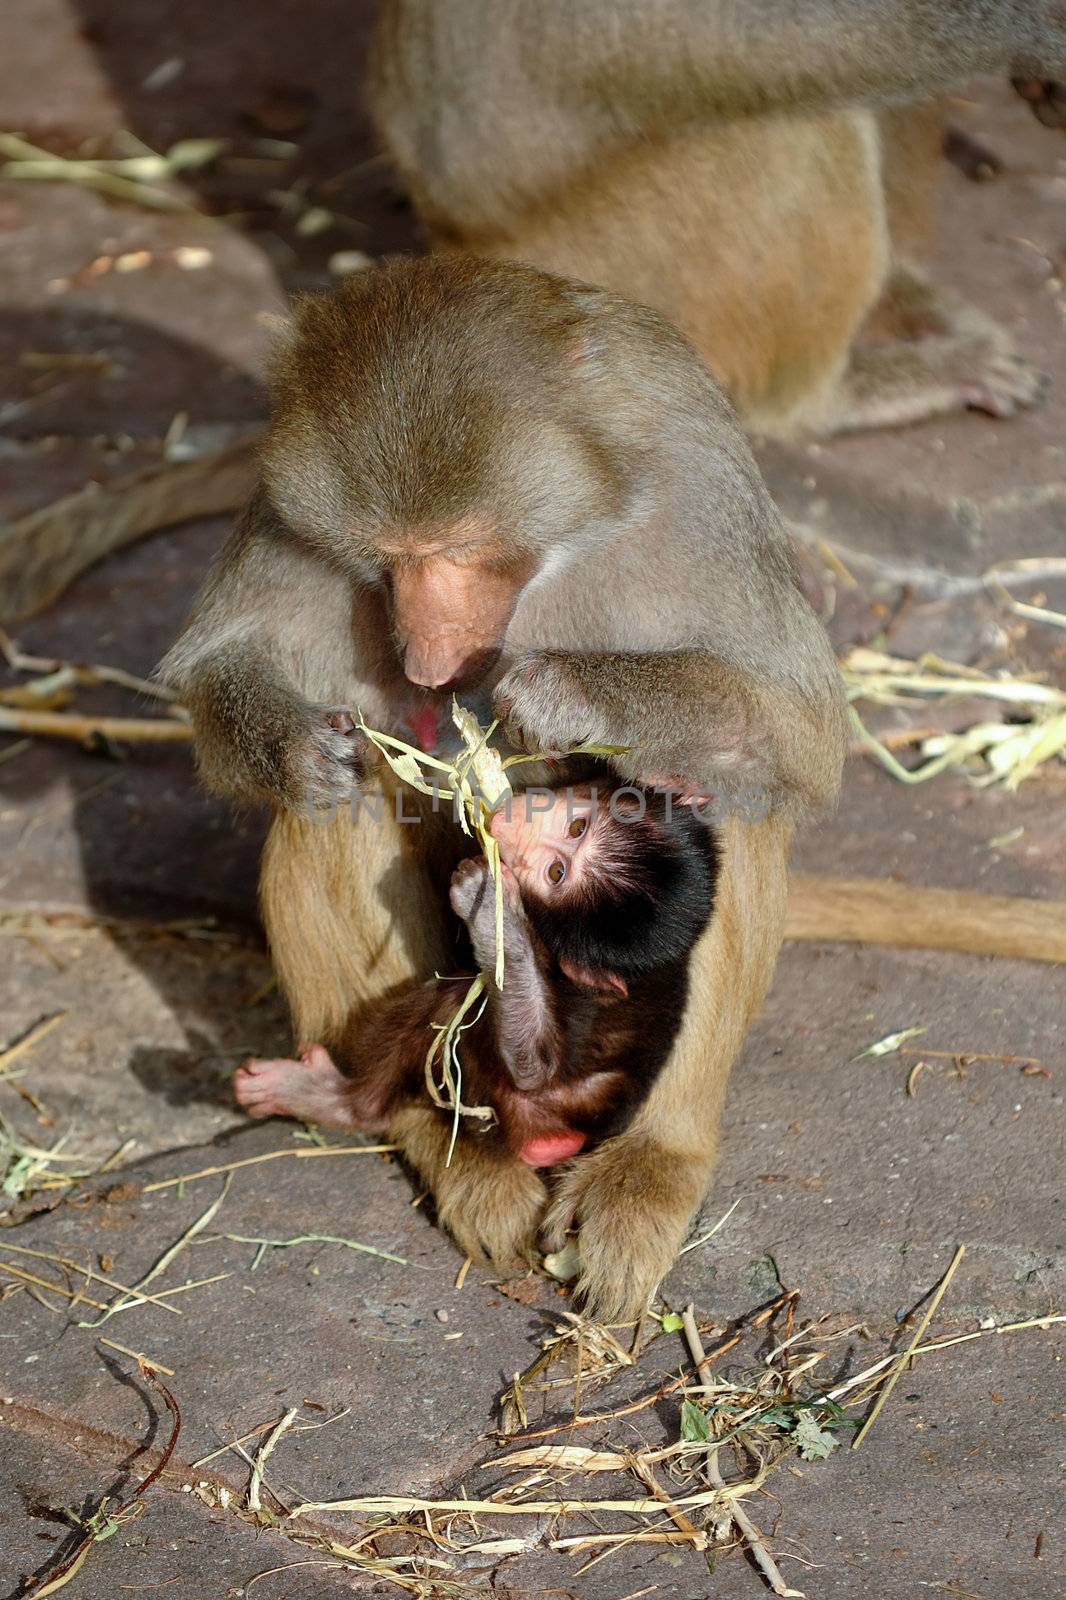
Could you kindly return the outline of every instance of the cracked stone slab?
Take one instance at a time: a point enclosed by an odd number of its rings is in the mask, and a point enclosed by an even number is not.
[[[352,1591],[350,1578],[330,1571],[329,1565],[312,1551],[268,1530],[250,1530],[224,1510],[205,1507],[195,1494],[158,1485],[148,1491],[144,1512],[95,1545],[70,1590],[82,1600],[115,1600],[124,1593],[167,1591],[178,1600],[193,1600],[194,1596],[238,1597],[259,1576],[275,1568],[274,1592],[293,1600]],[[0,1582],[6,1592],[21,1592],[20,1581],[32,1573],[43,1579],[69,1554],[77,1534],[69,1527],[73,1518],[91,1514],[106,1493],[116,1505],[146,1476],[153,1463],[141,1464],[124,1443],[98,1441],[90,1454],[82,1453],[87,1441],[72,1433],[42,1434],[24,1424],[12,1425],[0,1404],[0,1443],[5,1468],[0,1478],[0,1526],[4,1531],[0,1555]]]
[[[864,1365],[938,1280],[960,1241],[968,1251],[933,1327],[940,1334],[974,1331],[980,1320],[1037,1317],[1063,1301],[1059,1160],[1063,1114],[1062,992],[1043,968],[1021,963],[990,967],[978,959],[811,947],[790,949],[732,1082],[716,1182],[704,1212],[703,1229],[741,1202],[714,1239],[687,1253],[665,1284],[665,1299],[726,1323],[772,1298],[780,1283],[801,1290],[801,1315],[833,1314],[866,1321],[874,1338],[854,1355]],[[184,1413],[186,1463],[296,1406],[301,1424],[352,1408],[330,1427],[287,1435],[268,1474],[286,1494],[323,1500],[360,1493],[475,1494],[482,1484],[498,1394],[531,1359],[566,1303],[546,1284],[531,1307],[502,1296],[492,1274],[474,1269],[456,1293],[457,1254],[431,1226],[398,1167],[375,1155],[278,1159],[237,1169],[228,1196],[205,1232],[286,1238],[311,1233],[345,1236],[407,1257],[407,1266],[321,1242],[271,1250],[252,1272],[256,1246],[223,1239],[191,1244],[153,1288],[227,1272],[229,1276],[174,1299],[183,1316],[144,1304],[91,1331],[17,1293],[5,1303],[0,1351],[5,1395],[67,1429],[89,1426],[134,1442],[144,1409],[105,1365],[100,1332],[171,1367]],[[960,1581],[988,1600],[1006,1591],[1051,1600],[1061,1565],[1053,1492],[1063,1398],[1060,1327],[964,1345],[924,1363],[905,1380],[863,1452],[779,1478],[782,1541],[819,1565],[818,1594],[843,1597],[868,1566],[890,1600],[925,1582]],[[125,1283],[137,1279],[221,1191],[221,1176],[148,1191],[158,1179],[298,1145],[289,1127],[274,1123],[165,1156],[96,1185],[111,1195],[63,1206],[0,1237],[0,1247],[13,1242],[98,1264]],[[612,1600],[654,1581],[681,1600],[707,1580],[697,1556],[641,1552],[602,1564],[591,1583],[572,1577],[577,1560],[536,1550],[505,1570],[512,1593],[535,1594],[540,1583]],[[1018,1061],[973,1061],[960,1075],[935,1055],[909,1098],[905,1086],[916,1057],[855,1058],[872,1040],[916,1025],[928,1050],[1035,1057],[1041,1070],[1027,1075]],[[676,1414],[665,1405],[603,1438],[656,1443],[675,1436]],[[682,1347],[664,1337],[651,1348],[638,1390],[677,1370]],[[235,1495],[247,1484],[247,1464],[229,1454],[202,1470]],[[728,1597],[754,1592],[743,1561],[721,1561],[715,1590]],[[362,1519],[331,1511],[328,1525],[351,1537]],[[594,1398],[598,1409],[618,1403],[613,1387]]]

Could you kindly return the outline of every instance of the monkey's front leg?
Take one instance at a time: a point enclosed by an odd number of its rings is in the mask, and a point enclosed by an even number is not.
[[[691,957],[689,1004],[671,1055],[648,1097],[625,1132],[575,1160],[561,1176],[544,1230],[546,1245],[558,1249],[568,1228],[576,1225],[582,1268],[578,1288],[592,1314],[605,1321],[637,1318],[674,1261],[712,1178],[720,1117],[729,1073],[751,1019],[771,980],[783,930],[787,880],[788,825],[774,819],[754,826],[730,820],[720,832],[722,856],[714,916]]]
[[[495,710],[506,722],[511,740],[529,749],[563,752],[583,742],[626,745],[631,753],[614,759],[614,766],[627,781],[639,783],[652,774],[728,798],[746,790],[764,811],[782,806],[791,810],[826,804],[836,793],[844,745],[843,696],[835,676],[820,686],[819,695],[800,695],[781,683],[767,682],[700,649],[659,653],[602,652],[585,654],[554,651],[529,655],[504,676],[496,691]]]

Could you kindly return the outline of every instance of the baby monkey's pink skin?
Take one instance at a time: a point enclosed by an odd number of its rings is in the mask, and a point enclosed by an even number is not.
[[[257,1117],[286,1116],[322,1126],[349,1129],[357,1126],[369,1131],[383,1131],[389,1118],[375,1118],[371,1110],[354,1121],[353,1081],[341,1073],[324,1047],[316,1043],[305,1049],[298,1059],[281,1058],[267,1059],[249,1058],[237,1070],[233,1079],[236,1100],[251,1115]]]

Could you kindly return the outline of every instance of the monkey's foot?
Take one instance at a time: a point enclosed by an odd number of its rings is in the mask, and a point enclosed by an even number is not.
[[[236,1101],[254,1117],[285,1116],[321,1125],[349,1129],[366,1126],[353,1115],[352,1084],[336,1067],[327,1051],[319,1044],[309,1047],[299,1059],[249,1059],[238,1068],[233,1079]]]
[[[691,1219],[702,1199],[708,1174],[703,1167],[636,1134],[619,1135],[576,1161],[561,1176],[541,1234],[547,1250],[562,1250],[568,1230],[577,1224],[581,1271],[576,1290],[593,1316],[606,1323],[639,1318],[681,1248]]]
[[[964,406],[997,418],[1006,418],[1041,402],[1050,383],[1050,378],[1023,357],[1004,351],[989,354],[972,378],[962,380],[960,392]]]

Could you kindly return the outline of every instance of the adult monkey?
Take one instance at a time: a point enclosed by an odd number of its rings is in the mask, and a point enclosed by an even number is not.
[[[447,707],[451,685],[492,693],[516,740],[535,750],[565,750],[586,739],[633,747],[615,763],[624,780],[662,780],[735,798],[747,786],[765,794],[769,815],[751,822],[734,810],[722,826],[715,914],[691,957],[689,1000],[671,1056],[628,1130],[574,1163],[555,1193],[548,1233],[579,1223],[586,1297],[601,1317],[634,1314],[671,1263],[708,1185],[727,1073],[772,975],[784,923],[787,849],[794,816],[833,800],[845,747],[841,686],[827,638],[797,587],[786,535],[730,408],[690,345],[655,312],[527,266],[445,256],[394,262],[349,280],[337,294],[302,301],[275,373],[275,418],[262,457],[262,481],[162,670],[193,712],[203,774],[214,788],[277,807],[263,862],[262,906],[278,972],[301,1043],[320,1042],[357,1073],[360,1010],[456,963],[445,936],[446,885],[462,836],[440,817],[413,828],[364,808],[326,824],[307,818],[306,794],[348,789],[360,753],[353,706],[375,727],[400,731]],[[428,1104],[405,1107],[390,1132],[434,1191],[441,1219],[469,1254],[505,1261],[531,1246],[549,1201],[540,1173],[463,1132],[448,1166],[449,1122]]]
[[[1066,62],[1066,6],[1048,0],[559,0],[384,0],[369,81],[378,128],[437,247],[523,260],[595,283],[662,311],[691,338],[753,430],[777,435],[907,423],[969,405],[1003,417],[1040,398],[1046,379],[1016,354],[1010,335],[988,316],[931,283],[916,264],[928,244],[942,131],[938,107],[890,104],[929,96],[978,72],[1010,72],[1042,121],[1062,122],[1065,99],[1042,73]],[[859,340],[876,311],[881,343]]]

